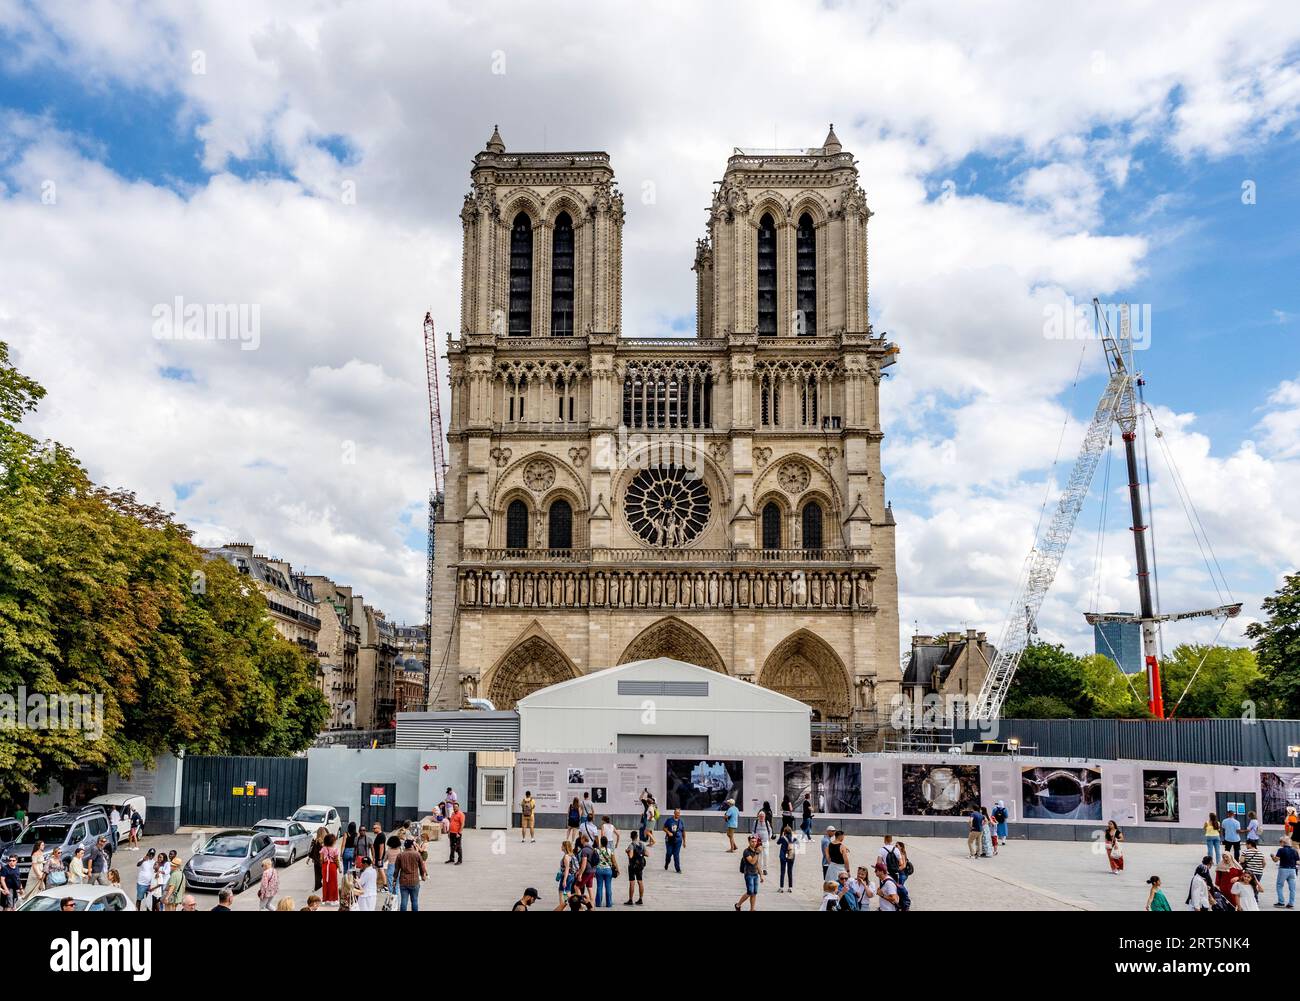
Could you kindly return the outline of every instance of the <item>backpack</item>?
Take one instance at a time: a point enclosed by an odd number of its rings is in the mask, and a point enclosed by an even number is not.
[[[886,850],[886,867],[888,874],[896,879],[900,871],[899,861],[896,846],[892,846]]]
[[[909,893],[903,884],[896,882],[897,892],[899,898],[898,907],[898,911],[910,911],[911,902]]]
[[[860,911],[861,907],[859,899],[853,889],[849,888],[839,899],[838,911]]]

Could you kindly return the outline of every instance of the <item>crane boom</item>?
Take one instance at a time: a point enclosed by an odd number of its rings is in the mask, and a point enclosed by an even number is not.
[[[1111,376],[1095,411],[1069,479],[1046,530],[1031,551],[1021,586],[1004,629],[996,654],[968,716],[973,720],[991,720],[999,715],[1041,605],[1054,580],[1101,456],[1110,438],[1112,424],[1134,410],[1133,379],[1124,364],[1122,354],[1113,339],[1105,337]]]
[[[432,681],[432,649],[433,587],[435,571],[435,532],[439,509],[443,501],[445,471],[446,467],[439,393],[439,373],[435,327],[431,312],[426,312],[423,326],[430,427],[434,468],[434,488],[429,494],[427,516],[426,588],[425,601],[425,652],[424,665],[426,708],[436,694],[428,690]]]

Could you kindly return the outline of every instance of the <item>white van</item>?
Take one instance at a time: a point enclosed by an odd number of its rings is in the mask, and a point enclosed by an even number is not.
[[[145,796],[122,793],[113,793],[92,798],[87,805],[100,805],[110,812],[115,808],[118,810],[121,818],[118,825],[118,832],[119,840],[125,840],[129,834],[130,828],[130,813],[128,808],[132,807],[140,814],[142,822],[147,818]]]

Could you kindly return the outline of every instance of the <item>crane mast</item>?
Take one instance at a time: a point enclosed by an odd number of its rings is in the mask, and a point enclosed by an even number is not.
[[[1146,537],[1148,528],[1142,502],[1137,449],[1138,427],[1138,388],[1143,384],[1126,361],[1123,348],[1133,349],[1127,305],[1120,308],[1120,337],[1113,336],[1096,297],[1093,301],[1096,322],[1106,354],[1110,377],[1091,422],[1067,484],[1046,531],[1031,551],[1024,576],[996,654],[969,714],[974,722],[998,718],[1022,654],[1028,645],[1038,611],[1053,582],[1102,453],[1110,437],[1112,423],[1118,423],[1124,443],[1140,605],[1139,615],[1085,613],[1086,622],[1139,622],[1148,684],[1148,710],[1157,719],[1165,718],[1157,648],[1159,623],[1206,616],[1234,618],[1243,606],[1239,603],[1195,611],[1161,614],[1154,607]]]
[[[433,585],[435,573],[435,532],[438,512],[443,502],[446,463],[444,449],[439,387],[439,371],[434,320],[430,312],[426,312],[423,329],[430,427],[434,473],[434,488],[428,497],[425,614],[425,651],[424,666],[426,699],[431,700],[434,694],[428,690],[432,680],[432,649]]]

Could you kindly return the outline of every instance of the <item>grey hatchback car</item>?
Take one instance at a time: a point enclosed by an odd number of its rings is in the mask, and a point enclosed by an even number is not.
[[[183,869],[186,882],[192,888],[218,890],[228,886],[237,894],[261,879],[262,860],[274,860],[276,853],[274,842],[266,832],[249,829],[235,829],[219,832],[210,837],[201,850],[190,858]]]
[[[44,815],[27,827],[5,853],[16,858],[20,872],[25,877],[31,865],[31,854],[37,844],[43,843],[46,857],[57,847],[62,848],[62,856],[65,862],[71,858],[77,847],[83,847],[88,853],[95,845],[99,836],[108,836],[109,819],[101,808],[91,808],[75,813],[61,813]]]

